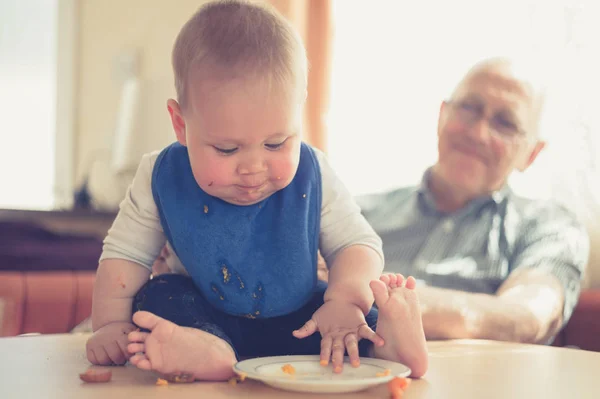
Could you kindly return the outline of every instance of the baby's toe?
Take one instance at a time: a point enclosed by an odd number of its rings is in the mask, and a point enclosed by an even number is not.
[[[387,286],[391,285],[390,284],[390,275],[388,274],[384,274],[380,276],[380,281],[381,281]]]
[[[416,286],[416,281],[413,276],[409,276],[406,280],[406,282],[405,286],[407,289],[414,290],[414,289]]]
[[[138,343],[130,343],[127,347],[129,353],[134,354],[142,352],[144,352],[145,346],[144,344]]]

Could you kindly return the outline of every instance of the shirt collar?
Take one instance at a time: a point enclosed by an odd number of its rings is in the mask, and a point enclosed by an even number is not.
[[[417,191],[420,205],[425,209],[429,211],[439,212],[437,208],[433,194],[429,187],[429,182],[431,178],[432,167],[429,167],[424,173],[420,183],[417,188]],[[474,204],[484,204],[490,202],[500,205],[512,192],[507,183],[502,188],[489,195],[482,196],[471,201],[466,207],[469,207]]]

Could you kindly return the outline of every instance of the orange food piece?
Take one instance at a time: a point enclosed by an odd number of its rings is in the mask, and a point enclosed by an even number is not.
[[[169,383],[166,379],[158,378],[157,377],[156,385],[161,386],[167,386]]]
[[[322,366],[326,366],[330,363],[326,360],[320,360],[320,365]]]
[[[228,381],[230,385],[235,386],[239,383],[240,383],[244,382],[247,376],[247,374],[242,372],[243,373],[239,373],[238,375],[231,378]]]
[[[391,399],[402,399],[404,391],[401,391],[401,390],[391,394]]]
[[[381,377],[388,376],[391,374],[391,370],[390,369],[386,369],[382,372],[377,372],[376,375],[377,377]]]
[[[79,376],[82,381],[89,383],[104,383],[110,381],[112,377],[112,371],[103,369],[96,369],[90,368],[84,373],[80,373]]]
[[[392,395],[392,399],[397,399],[401,398],[404,392],[410,384],[411,380],[406,378],[400,377],[395,377],[388,382],[388,389]]]
[[[290,364],[284,364],[286,365],[282,366],[282,371],[287,374],[294,375],[296,371],[294,367]]]

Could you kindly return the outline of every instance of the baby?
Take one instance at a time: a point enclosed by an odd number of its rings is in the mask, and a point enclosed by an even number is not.
[[[128,360],[141,369],[202,380],[226,380],[233,375],[232,366],[239,357],[296,354],[320,354],[323,366],[331,362],[335,372],[341,372],[345,351],[354,367],[359,366],[359,356],[370,356],[402,362],[411,368],[414,377],[422,376],[428,367],[425,341],[413,277],[381,276],[383,261],[381,241],[362,216],[356,203],[331,169],[324,155],[301,141],[301,120],[307,85],[306,53],[297,33],[282,17],[265,7],[241,0],[206,3],[183,27],[172,50],[177,100],[169,99],[167,106],[177,141],[160,152],[145,155],[105,242],[95,282],[92,317],[93,335],[87,342],[87,358],[94,364],[123,364]],[[161,274],[149,280],[152,266],[165,244],[178,259],[177,273]],[[328,284],[317,280],[317,253],[319,249],[330,267]]]

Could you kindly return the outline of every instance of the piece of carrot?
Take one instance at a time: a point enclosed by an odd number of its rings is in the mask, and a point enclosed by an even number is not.
[[[391,374],[391,370],[390,369],[386,369],[382,372],[377,372],[376,375],[378,377],[382,377],[389,376]]]
[[[109,382],[112,377],[112,371],[105,369],[88,368],[85,373],[79,374],[80,379],[85,382],[90,383],[102,383]]]
[[[290,375],[294,375],[296,370],[295,369],[291,364],[284,364],[286,365],[282,366],[282,371],[285,373]]]
[[[406,378],[400,377],[395,377],[388,382],[388,390],[390,391],[392,399],[398,399],[402,398],[404,392],[410,384],[411,380]]]
[[[159,386],[167,386],[169,383],[166,379],[158,378],[157,377],[156,385]]]
[[[391,399],[402,399],[404,391],[400,390],[391,394]]]

